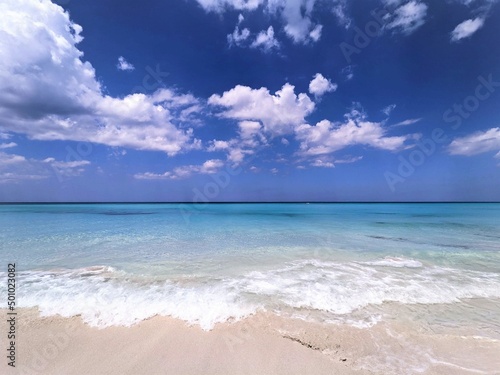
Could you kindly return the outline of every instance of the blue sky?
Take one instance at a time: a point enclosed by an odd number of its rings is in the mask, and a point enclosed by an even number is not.
[[[168,0],[135,1],[19,0],[0,3],[0,201],[409,201],[500,200],[500,7],[495,0],[387,0],[365,1],[339,0]]]

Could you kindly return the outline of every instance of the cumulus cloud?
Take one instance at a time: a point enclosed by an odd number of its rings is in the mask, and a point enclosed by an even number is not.
[[[353,114],[348,114],[344,123],[334,123],[327,120],[321,121],[315,125],[304,124],[296,127],[296,137],[300,142],[300,152],[302,155],[309,156],[329,154],[353,145],[364,145],[379,149],[393,151],[402,149],[405,145],[405,141],[409,139],[409,136],[387,136],[385,127],[384,129],[381,123],[367,121],[364,117]]]
[[[213,94],[208,101],[209,105],[225,108],[219,115],[223,117],[243,121],[259,121],[263,127],[263,131],[272,135],[280,135],[293,132],[294,126],[304,122],[305,117],[313,111],[315,107],[314,103],[305,93],[295,94],[293,86],[287,83],[274,94],[271,94],[267,88],[253,89],[249,87],[239,85],[221,95]]]
[[[262,127],[259,121],[242,121],[238,124],[239,128],[239,132],[242,140],[249,140],[253,139],[256,135],[258,135]]]
[[[179,95],[171,90],[162,89],[150,94],[132,94],[120,99],[104,94],[91,63],[82,60],[83,54],[76,46],[82,39],[82,28],[71,21],[68,14],[60,7],[47,0],[36,1],[21,0],[1,4],[0,21],[0,102],[1,131],[26,134],[30,139],[43,140],[66,140],[83,141],[144,150],[159,150],[173,156],[181,151],[201,146],[198,140],[193,140],[192,129],[182,130],[176,126],[176,110],[196,104],[198,100],[189,95]]]
[[[314,158],[314,166],[330,166],[324,163],[345,163],[357,161],[359,157],[335,160],[316,157],[327,155],[354,145],[364,145],[383,150],[394,151],[402,149],[407,146],[405,142],[413,139],[413,135],[389,136],[383,122],[372,122],[367,120],[366,115],[359,103],[354,103],[352,109],[345,115],[345,122],[332,122],[328,120],[324,120],[314,125],[308,124],[306,118],[315,108],[314,102],[305,94],[295,94],[293,86],[287,83],[279,90],[275,94],[271,94],[267,88],[254,89],[244,86],[238,86],[220,95],[213,95],[208,101],[209,105],[224,108],[218,115],[225,118],[236,120],[238,125],[238,136],[227,141],[213,140],[208,147],[208,151],[222,151],[226,153],[228,161],[237,164],[242,162],[246,156],[255,154],[258,148],[268,145],[268,139],[279,136],[281,141],[285,145],[289,143],[283,136],[292,134],[299,143],[299,150],[296,154],[302,159]],[[317,77],[316,82],[320,88],[312,91],[318,94],[323,93],[326,89],[331,90],[330,82],[323,77]]]
[[[484,25],[484,18],[477,17],[479,18],[469,19],[464,21],[455,27],[455,28],[451,33],[451,41],[456,42],[462,39],[467,38],[471,36]]]
[[[233,33],[227,35],[228,46],[248,47],[256,49],[260,49],[265,52],[269,52],[274,49],[278,49],[280,45],[278,41],[274,35],[274,28],[270,25],[267,30],[263,30],[257,34],[252,42],[250,42],[251,37],[251,33],[249,29],[245,28],[241,29],[240,26],[245,19],[243,15],[239,14],[238,18],[238,22],[234,29]]]
[[[259,9],[268,14],[278,17],[283,21],[284,25],[283,29],[288,37],[296,43],[306,44],[318,41],[321,37],[322,29],[322,25],[315,20],[313,16],[316,5],[321,2],[314,0],[210,0],[196,0],[207,12],[214,12],[221,13],[227,10],[234,10],[255,11]],[[346,27],[350,25],[350,20],[346,13],[346,0],[331,0],[322,4],[325,7],[330,7],[332,13],[337,20],[338,24]],[[234,36],[242,36],[238,28],[238,33],[228,34],[228,39],[234,40]]]
[[[425,19],[427,15],[428,6],[424,3],[417,0],[412,0],[398,7],[389,18],[389,22],[384,26],[388,29],[394,29],[406,35],[411,34],[425,23]],[[390,1],[391,5],[399,5],[400,1]]]
[[[274,30],[272,26],[268,27],[267,31],[261,31],[257,36],[253,43],[249,46],[252,48],[260,48],[266,52],[279,48],[279,42],[275,39],[274,34]]]
[[[448,149],[451,155],[462,155],[469,156],[489,152],[500,152],[500,127],[496,127],[484,131],[480,131],[464,137],[458,138],[452,141]],[[497,153],[495,157],[499,157]]]
[[[311,16],[316,0],[269,0],[269,8],[271,12],[279,13],[280,12],[285,22],[284,32],[296,43],[307,43],[313,41],[315,42],[319,40],[321,35],[321,26],[313,21]]]
[[[332,82],[321,74],[317,73],[310,82],[309,87],[309,92],[318,98],[322,96],[328,92],[333,92],[337,90],[338,85]]]
[[[246,156],[255,154],[256,149],[268,143],[262,131],[262,126],[260,122],[256,121],[240,121],[238,124],[238,137],[226,141],[216,140],[210,141],[207,151],[211,152],[224,151],[227,155],[227,161],[231,162],[234,165],[241,164]]]
[[[240,22],[236,25],[234,30],[232,34],[227,34],[227,39],[229,46],[240,46],[246,41],[247,41],[250,36],[250,31],[248,28],[240,29],[239,23],[240,24],[243,20],[240,16],[239,21]]]
[[[121,55],[118,59],[118,63],[117,66],[118,70],[125,71],[132,71],[136,68],[131,63],[127,62],[125,58],[122,56]]]
[[[231,145],[231,142],[227,141],[219,140],[212,140],[210,143],[209,148],[208,146],[207,151],[212,152],[219,151],[223,151],[229,149]]]
[[[221,159],[211,159],[206,161],[200,165],[190,165],[182,166],[175,168],[171,171],[167,171],[161,174],[149,172],[135,174],[134,177],[135,179],[146,180],[164,180],[169,179],[171,180],[187,178],[194,174],[212,174],[216,173],[223,167],[224,163]]]

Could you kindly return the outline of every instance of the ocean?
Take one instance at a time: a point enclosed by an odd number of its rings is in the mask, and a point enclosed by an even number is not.
[[[101,328],[118,325],[129,326],[156,315],[176,317],[208,331],[219,323],[236,321],[261,311],[328,324],[345,324],[360,328],[369,328],[384,322],[407,324],[420,332],[448,333],[500,340],[500,204],[473,203],[385,204],[262,203],[257,204],[29,204],[0,206],[0,252],[1,278],[6,280],[8,263],[15,263],[17,272],[17,299],[19,307],[37,307],[42,315],[80,316],[89,325]],[[7,296],[7,282],[1,282],[0,295]],[[6,307],[6,298],[2,298],[1,307]]]

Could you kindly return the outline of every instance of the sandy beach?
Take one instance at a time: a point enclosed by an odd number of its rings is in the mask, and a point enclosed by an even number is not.
[[[360,329],[348,326],[318,324],[261,313],[239,322],[220,324],[210,331],[204,331],[196,326],[188,326],[182,321],[166,317],[155,317],[130,327],[92,328],[82,322],[80,318],[40,317],[36,309],[19,309],[18,314],[16,345],[16,368],[11,368],[4,357],[0,366],[2,374],[230,374],[389,374],[393,373],[454,374],[496,374],[500,364],[497,354],[500,348],[499,341],[440,335],[426,335],[413,332],[398,336],[383,323],[368,329]],[[6,319],[2,319],[0,328],[3,333],[7,330]],[[6,316],[4,309],[1,316]]]

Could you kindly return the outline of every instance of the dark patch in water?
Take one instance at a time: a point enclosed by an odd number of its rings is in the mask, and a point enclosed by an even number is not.
[[[367,235],[367,237],[378,239],[380,239],[396,241],[401,242],[399,241],[413,242],[409,240],[401,237],[388,237],[376,235]]]
[[[110,211],[112,212],[103,212],[98,214],[100,214],[112,216],[124,216],[141,215],[148,215],[155,214],[152,212],[114,212]]]
[[[102,215],[122,216],[133,215],[147,215],[156,214],[153,212],[129,212],[107,211],[102,212],[90,211],[68,210],[61,211],[63,210],[56,211],[34,210],[32,211],[2,211],[2,213],[19,213],[23,214],[27,213],[30,214],[32,213],[37,214],[52,214],[56,215],[67,214],[81,214]]]
[[[456,248],[465,249],[469,249],[472,247],[465,245],[457,245],[443,244],[437,243],[439,244],[434,244],[432,245],[443,247]]]
[[[500,239],[500,236],[498,236],[487,234],[475,233],[474,235],[478,236],[483,237],[493,238]]]
[[[368,235],[366,236],[372,238],[377,239],[388,240],[400,242],[407,242],[422,245],[430,245],[444,247],[455,248],[466,249],[470,249],[471,247],[467,245],[444,244],[440,243],[428,243],[421,241],[415,241],[408,239],[400,237],[389,237],[377,235]]]

